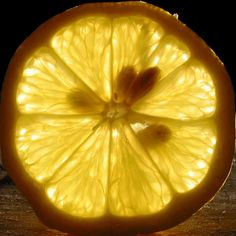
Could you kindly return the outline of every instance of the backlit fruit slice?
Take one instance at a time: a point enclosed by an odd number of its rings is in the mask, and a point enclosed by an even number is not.
[[[191,31],[173,16],[159,8],[143,2],[131,2],[87,4],[76,7],[53,18],[37,29],[18,49],[9,66],[2,92],[1,119],[1,145],[4,163],[10,175],[32,204],[37,214],[43,222],[51,227],[78,235],[132,235],[138,233],[147,233],[165,229],[175,225],[189,217],[214,196],[225,180],[230,170],[234,145],[234,102],[231,84],[223,65],[210,48]]]

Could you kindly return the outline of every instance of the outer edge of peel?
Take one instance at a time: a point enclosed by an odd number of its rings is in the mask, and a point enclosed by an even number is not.
[[[37,29],[19,47],[10,62],[3,86],[2,102],[0,110],[2,115],[1,124],[1,145],[4,165],[7,169],[9,174],[16,183],[17,187],[24,193],[35,209],[37,214],[43,222],[51,227],[59,229],[63,231],[67,228],[72,233],[78,233],[78,226],[81,232],[87,232],[89,228],[102,232],[108,230],[111,232],[115,230],[124,233],[129,231],[146,233],[165,229],[173,226],[188,218],[208,201],[212,199],[217,191],[222,187],[229,175],[232,163],[234,148],[234,131],[231,131],[234,126],[234,95],[228,74],[224,69],[224,65],[216,55],[207,45],[207,44],[185,25],[178,20],[166,11],[150,4],[143,2],[129,1],[131,2],[87,4],[83,4],[70,9],[52,18]],[[197,43],[202,51],[195,54],[204,58],[205,50],[209,60],[208,64],[217,69],[214,73],[219,78],[218,74],[222,75],[223,80],[216,85],[223,87],[219,93],[221,98],[226,97],[226,100],[219,104],[220,109],[218,115],[223,113],[230,118],[226,119],[222,114],[217,122],[225,123],[220,127],[226,129],[220,134],[227,139],[222,139],[223,145],[228,147],[227,152],[224,154],[227,158],[227,162],[224,166],[224,170],[218,178],[216,182],[210,181],[206,184],[192,192],[186,195],[187,197],[182,199],[176,200],[176,206],[169,209],[173,209],[167,217],[168,209],[157,216],[153,215],[149,217],[138,217],[130,220],[118,218],[107,217],[89,221],[85,221],[76,217],[72,217],[58,210],[48,202],[40,186],[27,175],[24,171],[21,164],[17,159],[16,151],[11,141],[14,130],[14,123],[18,116],[16,109],[14,96],[17,86],[21,69],[27,57],[38,47],[43,44],[47,44],[50,38],[60,27],[74,19],[77,11],[80,12],[80,17],[83,17],[87,11],[91,11],[99,7],[103,9],[111,7],[119,3],[120,9],[129,6],[138,9],[144,7],[143,11],[152,13],[152,17],[159,14],[164,21],[171,21],[169,25],[177,25],[178,30],[183,29],[184,33],[188,35],[188,39],[195,45]],[[207,186],[211,186],[213,183],[213,191],[195,196],[194,193],[202,190]],[[193,206],[187,206],[186,200],[199,201]],[[46,40],[37,39],[39,34]],[[64,23],[61,22],[64,17],[68,20]],[[45,32],[45,28],[51,30],[51,33]],[[231,105],[228,107],[223,107],[226,103]],[[223,147],[221,147],[221,156],[223,153]],[[176,23],[171,20],[172,16]],[[201,196],[201,200],[196,198]]]

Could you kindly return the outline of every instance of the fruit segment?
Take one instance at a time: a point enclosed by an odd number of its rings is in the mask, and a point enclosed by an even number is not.
[[[93,129],[101,120],[100,116],[88,117],[53,116],[23,115],[18,120],[16,126],[15,140],[16,148],[23,166],[33,179],[43,183],[51,178],[59,170],[63,170],[64,163],[68,161],[73,153],[77,152],[78,148],[87,138],[93,134]]]
[[[141,143],[145,146],[152,159],[158,167],[165,178],[175,191],[183,193],[192,189],[201,182],[206,175],[213,159],[217,137],[216,139],[216,130],[215,123],[211,120],[197,121],[189,123],[164,119],[159,121],[158,123],[151,122],[141,129],[137,130],[137,122],[135,128],[135,123],[131,125]]]
[[[68,158],[45,184],[45,191],[51,201],[59,208],[68,213],[75,216],[86,217],[98,217],[107,214],[107,206],[108,176],[108,165],[110,138],[110,126],[106,123],[104,123],[96,128],[83,142],[78,145],[76,149]]]
[[[134,111],[152,116],[172,118],[182,120],[193,120],[206,118],[212,116],[216,109],[216,99],[215,88],[210,74],[201,63],[195,60],[190,60],[190,61],[177,69],[172,73],[160,80],[152,90],[132,107]]]
[[[135,134],[125,120],[120,119],[114,122],[112,126],[112,134],[110,158],[109,193],[109,208],[112,214],[120,216],[127,216],[146,215],[157,212],[166,206],[170,202],[172,197],[167,184],[163,179],[156,165],[137,138]]]
[[[191,54],[187,46],[176,37],[172,35],[167,34],[165,35],[164,35],[160,41],[160,43],[152,53],[148,59],[150,61],[150,65],[153,66],[158,66],[162,73],[162,77],[164,77],[175,70],[176,69],[183,64],[190,58]]]
[[[112,52],[113,58],[112,62],[113,80],[116,84],[117,75],[125,68],[131,66],[137,71],[145,70],[150,67],[156,66],[158,64],[154,62],[155,59],[156,51],[160,43],[160,39],[163,37],[164,31],[160,25],[152,20],[142,16],[132,16],[128,17],[118,17],[113,19],[112,24],[113,29],[112,38]]]
[[[76,75],[64,64],[63,60],[59,58],[48,48],[41,48],[33,54],[26,63],[22,75],[22,77],[18,86],[17,99],[18,110],[22,113],[29,114],[81,114],[92,114],[101,112],[104,105],[98,97],[83,82],[78,75]]]
[[[69,68],[91,88],[94,92],[100,96],[100,98],[107,102],[111,99],[111,88],[110,84],[111,78],[111,62],[112,58],[111,51],[111,43],[112,27],[110,18],[99,16],[94,17],[94,16],[83,18],[72,24],[61,29],[51,40],[51,46]]]

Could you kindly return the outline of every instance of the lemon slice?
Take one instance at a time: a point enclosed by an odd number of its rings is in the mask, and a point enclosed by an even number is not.
[[[152,232],[174,226],[191,215],[205,203],[211,199],[224,182],[229,172],[233,155],[234,135],[234,104],[232,88],[226,72],[221,62],[205,43],[173,16],[161,9],[142,2],[88,4],[77,7],[53,18],[36,30],[22,45],[16,53],[9,67],[4,85],[1,110],[2,118],[2,135],[1,146],[3,153],[3,160],[11,176],[33,205],[40,218],[45,224],[63,231],[88,235],[93,233],[115,235]]]

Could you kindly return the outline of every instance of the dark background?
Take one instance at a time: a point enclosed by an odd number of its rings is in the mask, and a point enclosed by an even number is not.
[[[224,63],[233,83],[235,88],[236,64],[234,64],[236,61],[232,59],[236,54],[235,45],[236,47],[236,37],[234,36],[236,28],[236,22],[235,17],[236,13],[233,0],[213,0],[211,1],[207,0],[203,1],[195,0],[187,0],[183,1],[179,0],[164,0],[146,1],[159,6],[172,13],[178,13],[180,20],[186,24],[201,37],[206,41],[208,45],[212,48]],[[95,2],[93,1],[54,0],[43,0],[39,1],[21,0],[20,1],[2,0],[0,4],[0,85],[2,83],[8,64],[15,51],[25,38],[29,36],[38,26],[53,16],[66,10],[67,9],[86,2]]]

